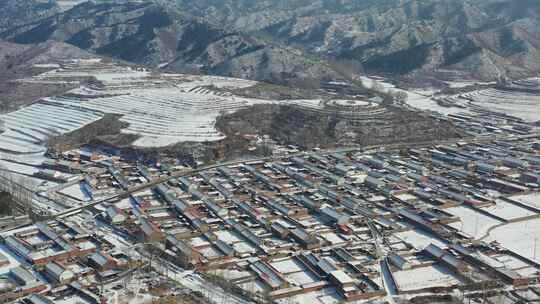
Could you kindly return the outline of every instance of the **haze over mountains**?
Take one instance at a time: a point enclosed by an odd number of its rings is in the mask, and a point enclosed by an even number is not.
[[[316,1],[296,0],[204,0],[195,2],[186,0],[122,1],[100,1],[88,2],[66,9],[65,1],[7,0],[1,6],[0,39],[17,44],[35,44],[50,41],[64,42],[91,52],[149,66],[184,72],[192,71],[284,83],[301,79],[341,80],[348,77],[341,63],[359,62],[367,73],[446,78],[463,77],[486,80],[498,80],[504,77],[519,78],[540,72],[540,2],[532,0],[444,0],[405,1],[323,0]]]

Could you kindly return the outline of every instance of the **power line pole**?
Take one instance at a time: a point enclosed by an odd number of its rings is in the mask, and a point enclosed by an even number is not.
[[[535,235],[534,240],[533,256],[533,260],[537,261],[536,260],[537,241],[537,238]]]

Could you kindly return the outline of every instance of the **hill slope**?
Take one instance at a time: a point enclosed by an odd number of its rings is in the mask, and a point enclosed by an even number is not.
[[[54,83],[26,82],[21,82],[16,80],[40,74],[55,67],[51,63],[61,62],[67,60],[74,59],[95,58],[96,54],[92,54],[68,44],[51,41],[32,45],[16,44],[3,41],[0,41],[0,113],[12,111],[18,108],[29,104],[43,97],[61,94],[78,86],[77,83],[62,82]]]
[[[25,0],[6,0],[2,5],[8,9],[1,12],[0,38],[17,43],[31,44],[52,40],[68,43],[100,54],[155,67],[164,67],[174,71],[207,73],[285,83],[300,79],[343,79],[343,73],[329,62],[351,60],[361,63],[366,72],[404,76],[446,78],[471,78],[487,80],[498,80],[505,77],[519,78],[538,73],[540,69],[540,2],[535,0],[260,0],[202,0],[198,1],[178,0],[112,1],[87,2],[63,11],[53,1]],[[23,5],[29,12],[15,14]]]
[[[16,26],[0,34],[0,38],[16,43],[25,44],[41,43],[50,40],[65,42],[99,54],[154,67],[166,67],[171,70],[185,72],[198,72],[261,80],[281,80],[285,83],[291,79],[313,78],[318,79],[324,78],[335,79],[340,76],[329,67],[316,59],[307,57],[299,51],[289,47],[284,47],[235,31],[227,31],[203,21],[170,9],[166,6],[148,2],[144,3],[139,2],[115,4],[107,3],[98,4],[87,2],[55,15],[30,23]]]
[[[52,0],[28,0],[16,1],[8,0],[6,1],[0,1],[0,31],[4,31],[14,26],[21,25],[33,21],[51,16],[59,12],[61,8]]]
[[[187,0],[177,0],[178,6],[208,20],[248,32],[259,32],[290,45],[298,45],[313,52],[327,57],[355,59],[361,62],[368,71],[395,74],[410,74],[416,71],[435,73],[439,76],[458,75],[493,80],[502,76],[519,77],[540,72],[540,26],[540,2],[532,0],[421,0],[400,1],[396,0],[372,1],[344,0],[318,0],[314,1],[296,0],[283,1],[279,0],[254,1],[212,0],[198,1],[196,6],[190,6]]]

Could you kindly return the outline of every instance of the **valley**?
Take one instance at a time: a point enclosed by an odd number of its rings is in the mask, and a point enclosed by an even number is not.
[[[540,302],[540,259],[537,254],[540,224],[540,4],[532,0],[199,0],[4,0],[0,5],[0,302],[12,304],[147,304],[178,303],[201,304],[338,304],[342,303],[405,304],[516,304]]]

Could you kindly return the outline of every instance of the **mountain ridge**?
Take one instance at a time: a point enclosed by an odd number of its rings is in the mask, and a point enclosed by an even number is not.
[[[497,81],[507,78],[521,78],[537,74],[540,69],[540,2],[529,0],[514,1],[506,0],[422,0],[395,0],[373,1],[345,0],[263,0],[259,1],[237,0],[204,0],[195,2],[184,0],[121,1],[98,1],[82,3],[66,10],[58,10],[54,1],[48,1],[48,8],[42,11],[36,0],[24,0],[38,17],[29,20],[25,18],[0,32],[0,38],[11,42],[29,44],[51,40],[68,43],[97,54],[176,72],[215,74],[287,84],[341,80],[351,80],[351,73],[343,73],[334,62],[355,62],[363,67],[354,71],[413,79],[435,78],[448,80],[459,78]],[[7,0],[12,6],[11,11],[22,5],[16,1]]]
[[[64,12],[23,25],[19,25],[1,33],[0,38],[11,42],[24,44],[41,43],[50,40],[68,43],[80,48],[94,52],[99,55],[107,56],[153,67],[167,68],[177,72],[196,72],[276,82],[280,80],[287,82],[292,79],[305,78],[326,78],[333,79],[340,78],[339,73],[324,65],[305,56],[295,49],[266,42],[244,33],[224,30],[203,22],[196,18],[170,10],[165,6],[150,2],[129,2],[121,4],[97,3],[86,2]]]

